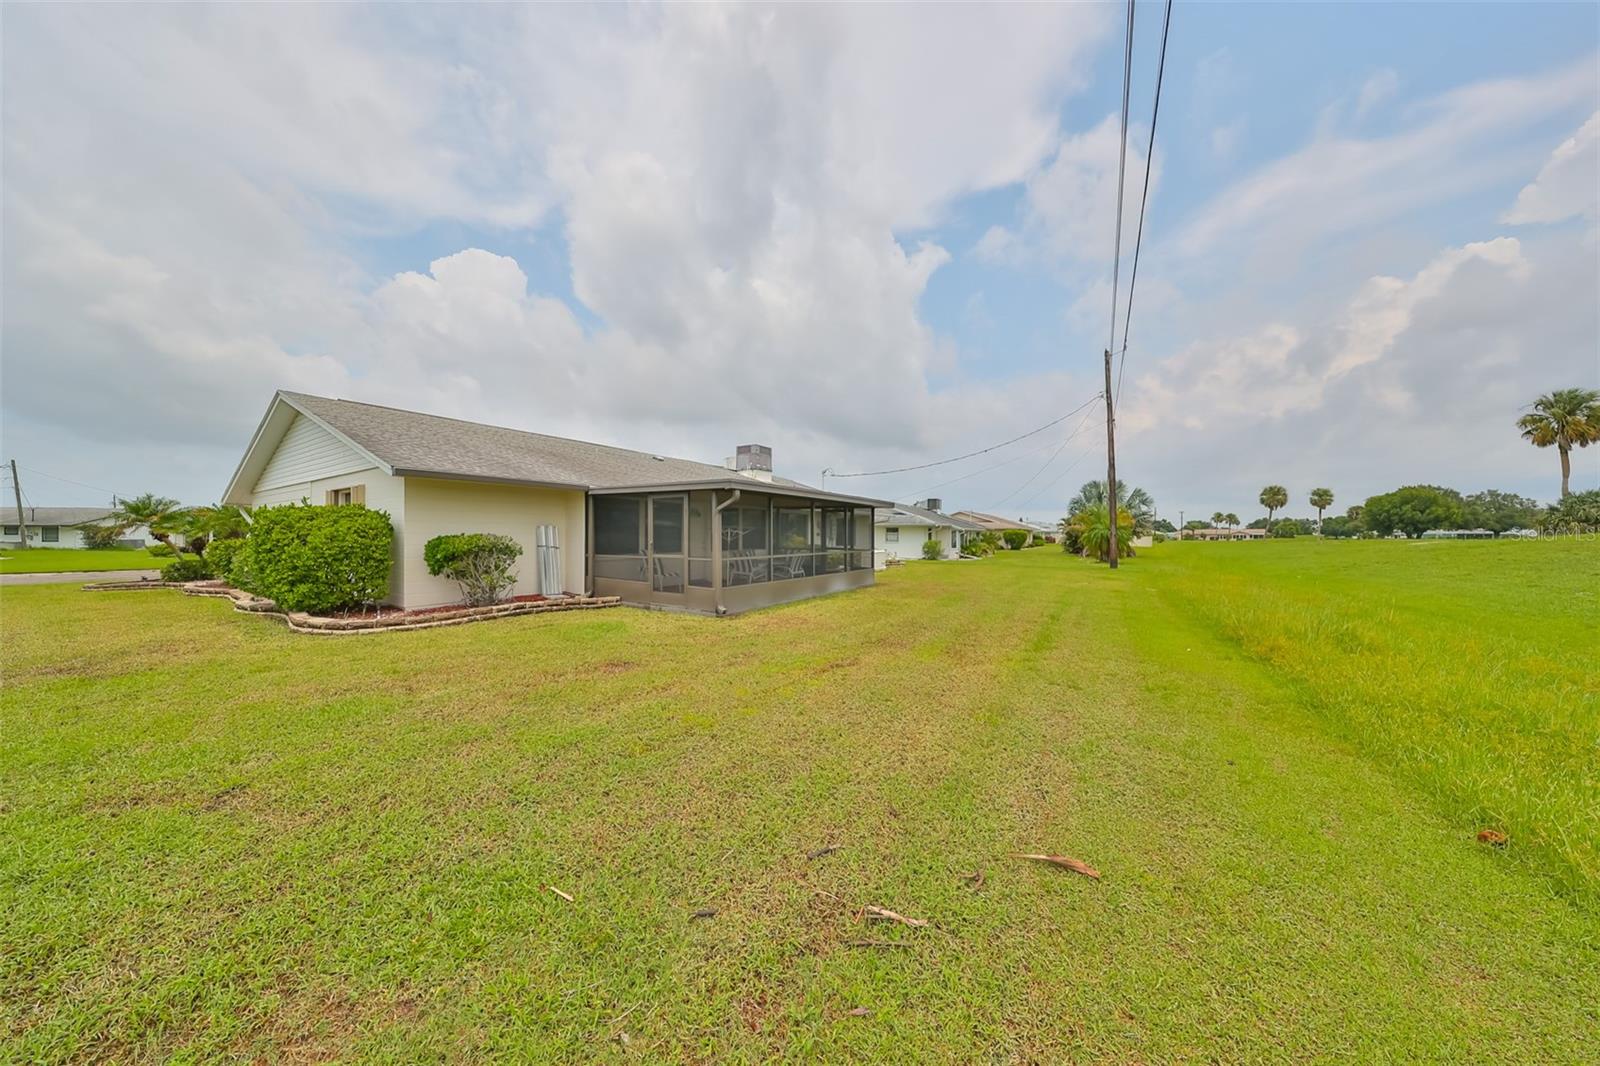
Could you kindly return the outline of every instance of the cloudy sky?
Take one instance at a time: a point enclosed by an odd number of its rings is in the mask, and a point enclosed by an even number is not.
[[[218,497],[275,387],[341,396],[718,461],[742,441],[770,443],[780,472],[799,478],[921,464],[981,448],[1059,418],[1097,394],[1108,336],[1122,46],[1121,9],[1107,6],[468,7],[7,5],[3,28],[3,442],[35,504],[96,503],[149,489],[201,503]],[[1179,5],[1175,11],[1119,424],[1119,469],[1170,514],[1253,513],[1263,483],[1287,484],[1301,513],[1309,488],[1330,486],[1341,507],[1404,482],[1556,494],[1557,458],[1518,441],[1512,421],[1539,391],[1600,383],[1600,251],[1597,247],[1600,16],[1593,5]],[[1048,518],[1104,463],[1103,413],[1092,406],[1038,435],[973,460],[903,475],[828,481],[867,494]],[[1141,180],[1161,8],[1138,5],[1130,188]],[[1600,447],[1576,457],[1575,488],[1600,485]]]

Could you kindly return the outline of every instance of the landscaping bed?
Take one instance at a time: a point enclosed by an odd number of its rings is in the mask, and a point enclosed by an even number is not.
[[[178,583],[152,580],[92,583],[82,586],[84,591],[116,591],[155,588],[179,589],[187,595],[229,598],[236,610],[247,613],[272,615],[284,619],[292,631],[325,635],[424,629],[518,615],[603,608],[621,605],[618,597],[524,595],[485,606],[444,606],[411,611],[360,611],[328,616],[286,611],[271,600],[229,586],[218,580]]]

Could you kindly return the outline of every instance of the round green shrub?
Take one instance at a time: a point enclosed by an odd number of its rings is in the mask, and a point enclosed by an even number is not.
[[[941,542],[930,537],[922,546],[922,557],[927,560],[940,560],[943,556],[943,546]]]
[[[163,581],[177,583],[204,580],[214,577],[211,568],[203,558],[181,558],[164,566],[160,573]]]
[[[387,583],[392,561],[393,529],[387,513],[356,505],[330,506],[292,504],[256,509],[246,547],[233,559],[230,577],[247,575],[248,590],[271,599],[285,610],[320,614],[382,602],[388,593]]]
[[[156,557],[170,557],[176,555],[176,551],[171,545],[161,542],[158,542],[148,545],[147,550],[150,555]]]
[[[447,577],[458,582],[469,605],[479,606],[498,602],[517,580],[513,566],[522,553],[522,547],[513,539],[505,535],[482,533],[459,533],[436,536],[425,543],[423,557],[430,574]]]

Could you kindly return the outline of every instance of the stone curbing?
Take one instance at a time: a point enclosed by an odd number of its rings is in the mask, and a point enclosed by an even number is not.
[[[85,591],[117,591],[151,588],[177,589],[188,595],[230,599],[235,610],[245,613],[268,615],[282,619],[293,632],[320,635],[344,635],[429,629],[512,616],[615,607],[622,605],[619,597],[566,596],[533,602],[513,602],[432,612],[425,615],[410,615],[397,611],[388,616],[339,618],[284,611],[272,601],[228,586],[219,580],[183,583],[152,581],[91,583],[81,587]]]

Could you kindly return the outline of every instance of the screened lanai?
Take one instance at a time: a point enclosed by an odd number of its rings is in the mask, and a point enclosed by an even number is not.
[[[714,613],[729,613],[873,584],[873,500],[837,495],[792,495],[731,485],[724,487],[671,486],[644,490],[599,490],[590,493],[590,572],[595,595],[618,595],[628,602]]]

